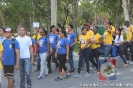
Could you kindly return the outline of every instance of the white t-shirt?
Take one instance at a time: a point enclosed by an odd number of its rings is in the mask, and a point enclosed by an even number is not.
[[[115,43],[119,43],[124,41],[123,36],[122,34],[119,39],[119,35],[116,35],[115,42]],[[120,45],[121,44],[116,44],[116,46]]]
[[[31,44],[32,46],[32,42],[30,37],[26,36],[22,37],[18,36],[17,38],[16,36],[16,40],[19,42],[20,48],[20,56],[21,60],[23,58],[30,58],[30,50],[29,49]]]

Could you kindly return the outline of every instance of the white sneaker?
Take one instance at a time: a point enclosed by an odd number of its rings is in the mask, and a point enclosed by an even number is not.
[[[133,61],[131,61],[130,64],[133,64]]]
[[[128,60],[127,59],[127,63],[130,63],[132,61]]]

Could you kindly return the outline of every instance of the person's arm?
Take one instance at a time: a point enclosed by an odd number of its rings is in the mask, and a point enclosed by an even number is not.
[[[15,49],[16,57],[16,61],[15,70],[18,70],[19,66],[20,54],[20,49]]]
[[[34,50],[34,56],[36,56],[36,44],[33,44]]]
[[[48,50],[47,48],[47,58],[50,54],[50,44],[48,42],[47,46]]]
[[[55,54],[55,58],[57,58],[58,51],[58,47],[57,46]]]
[[[130,40],[129,43],[130,45],[133,39],[133,26],[132,28],[132,32],[131,30],[132,36]]]
[[[114,45],[119,44],[121,44],[122,45],[124,41],[122,34],[120,37],[120,42],[116,43],[114,43]]]
[[[69,46],[74,46],[77,42],[77,37],[75,40],[74,38],[74,43]]]
[[[67,50],[66,55],[66,60],[70,59],[69,58],[69,47],[70,49],[69,45],[66,46]]]
[[[2,60],[3,55],[3,51],[4,50],[0,51],[0,60]]]

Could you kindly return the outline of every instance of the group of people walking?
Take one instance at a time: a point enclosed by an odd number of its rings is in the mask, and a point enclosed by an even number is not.
[[[27,88],[31,88],[32,84],[31,77],[30,75],[32,70],[32,64],[34,64],[35,60],[35,58],[39,58],[35,61],[37,61],[37,67],[36,71],[40,71],[40,75],[36,78],[41,79],[48,76],[48,74],[52,73],[51,62],[52,60],[55,64],[55,66],[54,70],[59,70],[60,72],[59,76],[54,81],[58,81],[63,79],[63,75],[66,71],[66,75],[65,79],[67,79],[71,77],[71,73],[75,71],[73,53],[75,46],[78,42],[79,40],[79,57],[77,74],[74,75],[75,78],[81,77],[81,69],[83,64],[86,63],[86,72],[85,76],[88,77],[90,76],[89,68],[90,70],[90,64],[92,64],[96,69],[95,75],[99,73],[99,67],[98,65],[99,61],[99,57],[101,54],[100,50],[101,48],[104,50],[103,55],[105,58],[110,57],[110,53],[112,49],[112,45],[116,47],[119,54],[124,63],[123,67],[127,67],[129,62],[133,65],[133,41],[133,26],[131,25],[130,25],[129,21],[126,21],[125,23],[127,27],[127,30],[123,32],[123,28],[114,28],[109,21],[107,25],[106,24],[105,30],[103,35],[98,34],[98,27],[94,25],[93,29],[94,30],[90,29],[90,24],[88,23],[82,28],[81,32],[82,34],[77,37],[76,33],[74,33],[73,29],[73,25],[68,25],[67,30],[68,28],[68,32],[67,34],[66,30],[61,30],[59,31],[53,24],[50,28],[50,33],[48,34],[46,30],[42,27],[38,28],[35,29],[35,34],[32,38],[31,35],[30,31],[26,31],[24,27],[20,27],[18,30],[19,36],[15,38],[13,38],[13,33],[11,28],[0,28],[0,77],[0,81],[1,83],[2,69],[3,66],[4,70],[4,76],[7,77],[8,81],[8,88],[13,88],[15,82],[14,77],[14,72],[19,69],[20,75],[20,88],[25,88],[25,77],[26,75],[27,83]],[[68,71],[68,69],[65,65],[67,60],[68,61],[70,65],[70,69]],[[130,59],[128,53],[127,54],[128,47],[130,48],[131,56],[131,61]],[[124,35],[126,35],[126,39],[123,38]]]

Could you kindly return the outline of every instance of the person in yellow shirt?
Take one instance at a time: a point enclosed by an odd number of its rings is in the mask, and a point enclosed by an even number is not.
[[[87,73],[85,75],[87,78],[89,75],[89,62],[91,50],[91,42],[90,44],[91,36],[90,38],[87,34],[87,30],[86,27],[83,27],[82,29],[82,33],[79,37],[80,44],[79,57],[78,71],[78,73],[73,77],[77,78],[81,76],[80,73],[82,65],[82,62],[85,57],[85,59],[87,69]]]
[[[104,57],[109,57],[109,54],[112,48],[112,42],[114,41],[115,33],[115,29],[111,24],[111,22],[108,22],[108,25],[107,23],[106,28],[103,36],[104,40],[104,49],[105,47]]]
[[[131,23],[129,21],[125,21],[125,25],[127,26],[126,38],[126,42],[124,44],[124,53],[128,63],[133,64],[133,26],[129,24]],[[131,61],[130,63],[130,58],[128,52],[127,53],[128,48],[130,48],[131,57]]]
[[[1,62],[3,55],[3,46],[1,42],[0,43],[0,87],[1,87],[2,75],[2,70],[3,66],[2,68],[2,62]]]
[[[100,45],[103,41],[102,41],[103,39],[102,39],[102,36],[98,33],[98,27],[97,26],[94,26],[93,31],[94,32],[94,36],[92,37],[92,39],[91,39],[91,44],[93,45],[91,47],[92,49],[91,49],[91,57],[90,60],[92,63],[97,68],[97,71],[98,71],[99,49],[100,48]],[[95,60],[94,60],[95,57]],[[96,61],[96,62],[95,62]]]

